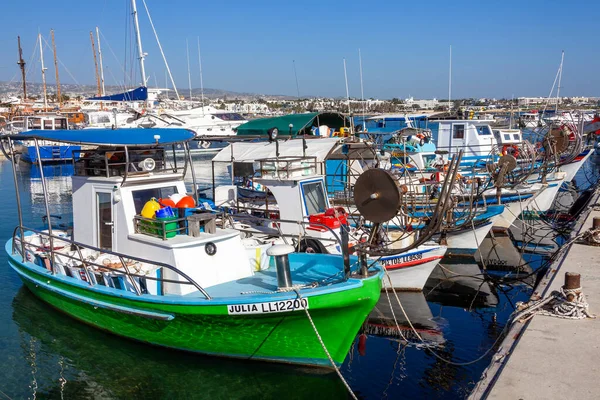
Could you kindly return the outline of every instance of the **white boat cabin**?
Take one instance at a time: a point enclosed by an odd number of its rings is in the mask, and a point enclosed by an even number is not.
[[[197,214],[197,209],[180,209],[180,216],[165,221],[143,218],[140,214],[146,202],[153,198],[166,198],[174,194],[186,195],[183,166],[166,162],[163,148],[153,148],[129,150],[127,163],[123,149],[106,148],[84,154],[75,164],[75,173],[73,177],[73,239],[77,242],[118,253],[134,255],[175,267],[206,288],[222,283],[251,276],[256,267],[249,255],[255,256],[258,248],[265,253],[267,245],[247,249],[238,231],[231,229],[222,229],[214,226],[214,214]],[[163,282],[162,294],[190,294],[199,295],[194,286]],[[178,281],[186,281],[175,272],[163,268],[162,278]],[[199,230],[191,232],[190,223],[194,218],[198,221]],[[142,273],[159,274],[160,270],[150,270]]]
[[[439,124],[436,143],[438,150],[447,151],[450,155],[457,154],[460,149],[464,150],[464,156],[488,156],[492,151],[494,145],[517,144],[522,141],[522,136],[520,130],[505,129],[503,130],[493,130],[490,124],[493,120],[442,120],[434,122]]]

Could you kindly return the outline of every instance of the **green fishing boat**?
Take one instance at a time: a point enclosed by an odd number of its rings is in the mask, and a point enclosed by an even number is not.
[[[5,246],[10,264],[31,292],[58,310],[80,321],[117,335],[154,345],[209,355],[315,366],[334,367],[343,362],[361,326],[379,299],[381,286],[381,268],[359,268],[358,259],[333,255],[297,253],[283,239],[246,237],[237,230],[217,227],[214,213],[202,212],[187,195],[184,177],[190,168],[189,143],[195,134],[185,129],[119,129],[87,131],[48,131],[21,135],[21,140],[48,140],[97,147],[74,156],[73,197],[73,229],[65,232],[53,229],[47,200],[48,229],[34,229],[23,226],[19,207],[19,224]],[[163,203],[179,201],[176,208],[164,207],[149,215],[153,199],[162,199]],[[2,143],[5,154],[13,161],[11,136],[3,136]],[[167,151],[184,148],[187,155],[183,162],[175,156],[168,158]]]

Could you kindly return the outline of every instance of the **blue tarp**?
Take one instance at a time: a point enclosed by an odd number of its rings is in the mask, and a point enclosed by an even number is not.
[[[147,88],[142,86],[130,91],[122,93],[107,96],[97,97],[93,97],[86,100],[107,101],[145,101],[148,97]]]
[[[177,128],[122,128],[120,129],[96,129],[74,130],[36,130],[26,131],[10,137],[23,140],[32,139],[47,140],[58,142],[87,145],[143,147],[149,146],[171,144],[189,141],[195,137],[194,132],[187,129]]]

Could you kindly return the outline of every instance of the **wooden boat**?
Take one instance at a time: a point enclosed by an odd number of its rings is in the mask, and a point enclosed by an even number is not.
[[[152,197],[165,197],[170,194],[186,195],[184,178],[188,163],[169,164],[164,156],[167,147],[181,146],[189,151],[188,143],[195,135],[184,129],[118,129],[114,130],[37,132],[23,139],[49,140],[97,147],[96,151],[88,151],[76,162],[73,180],[73,233],[52,230],[51,220],[46,231],[26,228],[21,220],[5,246],[10,265],[34,294],[58,310],[80,321],[117,335],[155,345],[209,355],[315,366],[332,367],[343,362],[359,329],[379,299],[381,286],[381,268],[377,266],[358,272],[357,258],[323,254],[292,254],[288,246],[243,239],[237,230],[216,228],[212,222],[214,215],[199,214],[195,208],[181,209],[178,216],[152,219],[141,215],[144,203]],[[12,136],[2,136],[3,149],[11,160]]]

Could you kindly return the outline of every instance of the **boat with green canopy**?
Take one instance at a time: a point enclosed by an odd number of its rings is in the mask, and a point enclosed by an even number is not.
[[[292,114],[274,117],[257,119],[249,121],[238,127],[236,132],[237,136],[247,136],[268,137],[273,140],[277,135],[282,136],[286,135],[292,137],[303,135],[310,135],[326,137],[339,136],[344,136],[349,133],[351,125],[350,119],[341,113],[335,112],[312,112],[308,113]]]
[[[357,257],[298,253],[282,239],[261,240],[243,237],[238,230],[216,227],[214,214],[197,209],[197,193],[187,194],[184,177],[191,162],[189,143],[195,133],[184,129],[104,129],[87,132],[61,131],[26,133],[20,137],[36,144],[42,140],[82,144],[96,149],[83,151],[74,159],[73,194],[73,227],[65,232],[53,228],[43,174],[41,178],[46,202],[47,230],[24,227],[17,189],[19,223],[5,246],[10,265],[29,289],[46,303],[80,321],[117,335],[154,345],[209,355],[334,368],[343,362],[359,330],[380,297],[382,268],[359,262]],[[1,136],[2,150],[9,159],[14,160],[12,136]],[[166,157],[177,148],[186,150],[187,158]],[[164,204],[150,215],[155,199]],[[178,200],[175,208],[163,205]]]

